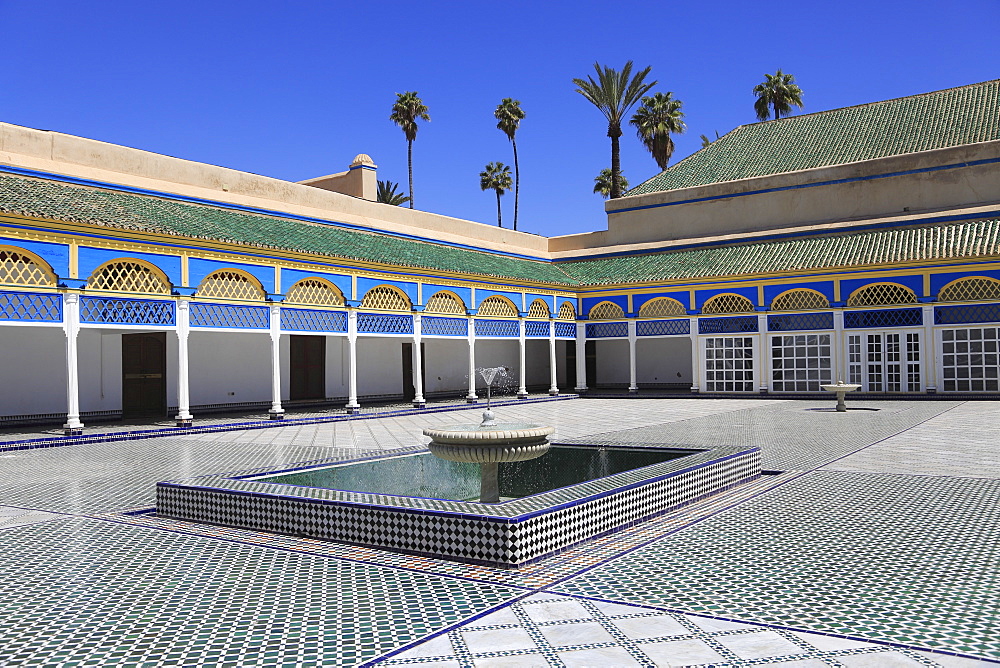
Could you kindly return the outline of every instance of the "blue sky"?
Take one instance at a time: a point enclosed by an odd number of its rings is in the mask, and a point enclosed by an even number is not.
[[[684,102],[688,132],[676,138],[677,150],[671,164],[700,148],[699,134],[723,133],[754,120],[752,87],[779,67],[797,77],[808,113],[1000,78],[1000,0],[823,2],[520,2],[210,2],[35,2],[0,0],[6,61],[0,94],[0,121],[68,133],[294,181],[344,170],[356,153],[368,152],[379,166],[379,177],[406,185],[406,145],[402,132],[387,119],[396,92],[419,91],[433,120],[421,126],[413,149],[417,208],[496,225],[495,195],[480,190],[478,175],[488,161],[512,162],[510,143],[496,127],[492,111],[504,96],[519,99],[527,115],[517,136],[521,171],[520,230],[551,236],[606,228],[603,200],[592,192],[594,176],[611,161],[604,117],[575,91],[570,79],[590,74],[595,60],[618,68],[628,60],[651,68],[657,91],[671,91]],[[622,139],[622,170],[634,186],[657,173],[656,164],[628,129]],[[504,195],[504,225],[510,227],[514,195]]]

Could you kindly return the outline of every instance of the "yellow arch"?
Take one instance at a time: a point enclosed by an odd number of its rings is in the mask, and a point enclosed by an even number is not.
[[[267,293],[260,281],[253,275],[243,270],[235,268],[223,268],[206,275],[199,285],[196,293],[197,297],[258,301],[264,301]],[[228,279],[227,275],[242,279],[242,281]]]
[[[171,282],[165,273],[158,267],[144,260],[131,257],[121,257],[104,263],[95,268],[88,278],[86,286],[87,290],[95,290],[149,294],[171,294]],[[152,276],[144,276],[134,270],[132,266],[147,271]],[[156,285],[157,280],[161,285]]]
[[[755,308],[753,302],[745,296],[734,293],[721,293],[710,298],[703,303],[701,313],[706,314],[739,313],[747,313],[754,312]]]
[[[57,283],[57,277],[50,264],[36,254],[16,246],[0,245],[0,284],[41,286],[54,287]],[[19,255],[30,261],[30,266],[17,266],[21,263],[10,257],[4,257],[10,255]],[[21,280],[7,280],[9,279],[23,279]]]
[[[527,317],[532,318],[550,318],[550,311],[548,306],[544,300],[539,297],[531,302],[528,311]]]
[[[687,313],[682,303],[675,299],[668,297],[656,297],[646,302],[641,306],[637,317],[659,317],[673,315],[686,315]]]
[[[326,306],[341,306],[345,304],[344,296],[340,288],[327,279],[316,276],[301,279],[293,284],[286,293],[285,302],[292,303]],[[324,300],[320,299],[324,291],[332,292],[332,300]],[[305,286],[308,282],[319,284],[315,287]]]
[[[625,317],[624,311],[620,305],[610,301],[602,301],[592,307],[588,314],[588,319],[593,320],[602,320],[619,319]]]
[[[769,310],[804,310],[830,308],[830,303],[826,296],[820,292],[809,288],[794,288],[781,293],[774,298],[769,306]],[[809,296],[798,299],[796,295],[807,295]]]
[[[465,314],[467,308],[463,299],[455,293],[447,290],[442,290],[435,293],[426,301],[425,312],[432,313],[442,313]],[[449,310],[446,308],[439,308],[444,306],[448,303],[452,303],[456,306],[458,310]],[[438,302],[434,301],[440,297]]]
[[[395,286],[387,284],[382,284],[373,287],[367,291],[361,301],[360,308],[366,309],[379,310],[406,311],[412,310],[412,303],[406,293]],[[393,297],[397,298],[402,302],[398,306],[392,302]]]
[[[879,282],[866,285],[852,292],[846,303],[848,307],[869,306],[885,306],[901,304],[917,304],[917,296],[911,289],[898,283],[886,282]],[[902,300],[893,298],[895,296],[906,297]]]
[[[946,302],[984,301],[991,301],[1000,299],[1000,280],[985,276],[968,276],[950,282],[940,289],[935,300]]]
[[[493,295],[480,302],[477,312],[479,316],[508,317],[517,317],[520,309],[508,298],[501,295]],[[506,306],[507,312],[503,311]]]
[[[570,301],[563,301],[559,309],[557,317],[558,319],[571,320],[576,320],[576,310],[574,304]]]

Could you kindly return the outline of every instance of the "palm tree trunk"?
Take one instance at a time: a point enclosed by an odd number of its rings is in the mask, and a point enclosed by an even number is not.
[[[611,162],[611,172],[612,180],[609,198],[612,199],[621,197],[620,178],[620,157],[619,136],[611,136],[612,147]]]
[[[413,184],[412,159],[412,140],[408,140],[408,159],[409,181],[409,208],[414,209]]]
[[[775,116],[775,120],[777,120],[779,119],[779,115],[778,106],[776,103],[774,106]]]
[[[512,138],[515,174],[515,199],[513,223],[513,229],[517,231],[519,195],[519,175],[518,160],[516,146],[516,141]]]
[[[498,226],[502,227],[501,210],[501,201],[500,199],[501,195],[500,190],[496,191],[497,197],[498,221]]]

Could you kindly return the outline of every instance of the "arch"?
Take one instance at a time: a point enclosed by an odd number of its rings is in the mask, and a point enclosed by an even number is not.
[[[258,280],[250,274],[238,269],[223,269],[212,272],[204,278],[199,286],[196,294],[200,297],[215,298],[233,300],[244,300],[263,301],[266,296],[266,292]]]
[[[360,308],[378,310],[408,311],[412,310],[412,305],[407,295],[400,289],[390,285],[379,285],[372,288],[366,293],[361,301]]]
[[[539,298],[532,301],[529,307],[527,317],[532,318],[550,318],[550,311],[548,306],[544,300]]]
[[[641,318],[649,317],[680,316],[687,315],[686,308],[678,301],[668,297],[658,297],[644,303],[640,309],[638,315]]]
[[[0,284],[54,287],[58,281],[49,264],[33,253],[16,247],[0,246]]]
[[[433,295],[426,301],[425,312],[431,313],[466,314],[466,307],[464,302],[459,296],[452,292],[448,291],[439,291]]]
[[[568,301],[564,301],[560,307],[557,316],[558,319],[569,320],[575,320],[576,316],[575,308],[572,302]]]
[[[292,285],[285,295],[285,302],[289,303],[325,306],[344,306],[345,302],[343,295],[339,288],[328,280],[316,277],[311,277],[300,280]]]
[[[847,307],[874,306],[883,306],[909,304],[917,304],[917,297],[912,290],[902,285],[894,283],[877,283],[868,285],[853,292],[847,300]]]
[[[624,318],[625,314],[621,306],[609,301],[603,301],[592,307],[588,315],[588,319],[593,320],[607,320]]]
[[[510,299],[499,295],[495,295],[484,299],[480,304],[476,314],[482,316],[509,317],[518,317],[518,309]]]
[[[755,311],[755,307],[752,301],[744,296],[733,293],[723,293],[714,296],[709,299],[703,304],[701,312],[704,314],[749,313]]]
[[[171,294],[171,288],[169,280],[161,270],[153,265],[141,260],[133,258],[122,258],[107,262],[97,267],[87,280],[87,290],[95,290],[155,294]]]
[[[938,292],[937,301],[946,302],[989,301],[995,301],[1000,300],[1000,281],[989,277],[975,276],[961,278],[947,284]]]
[[[825,309],[830,308],[829,300],[821,293],[812,289],[800,288],[796,288],[781,293],[774,298],[770,305],[770,310],[775,311],[807,310],[818,309]]]

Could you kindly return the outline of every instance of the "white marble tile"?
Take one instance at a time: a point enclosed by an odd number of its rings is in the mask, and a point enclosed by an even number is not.
[[[662,636],[685,635],[691,633],[687,628],[670,616],[664,615],[660,616],[614,619],[614,623],[627,637],[635,639],[642,638],[653,638]]]
[[[643,665],[633,659],[625,649],[620,647],[608,647],[557,653],[560,659],[566,664],[567,668],[623,668]]]
[[[870,643],[856,640],[818,634],[802,632],[789,632],[793,635],[808,643],[812,646],[821,651],[832,651],[854,649],[870,646]]]
[[[473,654],[485,652],[524,649],[532,649],[536,647],[528,633],[522,629],[512,629],[487,630],[479,631],[462,631],[461,634],[469,649]]]
[[[591,619],[592,615],[580,602],[570,599],[560,601],[528,604],[523,606],[524,611],[534,622],[560,621],[578,619]]]
[[[837,660],[849,668],[911,668],[925,665],[920,662],[910,658],[897,651],[882,651],[873,653],[838,656]]]
[[[694,615],[687,615],[687,618],[696,624],[702,629],[709,632],[740,630],[750,629],[754,627],[752,625],[744,624],[722,620],[696,616]]]
[[[640,649],[654,662],[659,666],[680,666],[693,664],[716,663],[723,662],[724,658],[703,642],[699,640],[690,639],[640,645]]]
[[[716,636],[715,640],[724,645],[740,657],[744,659],[753,659],[785,656],[804,653],[805,650],[773,631],[762,631],[754,633],[725,636]]]
[[[537,654],[522,654],[522,655],[503,657],[487,657],[474,659],[474,664],[475,668],[547,668],[549,665],[544,656]]]
[[[574,624],[564,624],[540,627],[539,629],[549,643],[556,647],[574,645],[578,645],[607,642],[614,642],[614,638],[598,623],[593,622]]]

